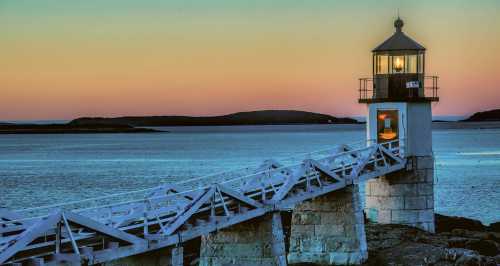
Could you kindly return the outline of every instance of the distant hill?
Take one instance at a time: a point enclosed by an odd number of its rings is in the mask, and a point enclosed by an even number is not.
[[[496,121],[500,121],[500,109],[493,109],[495,110],[491,110],[482,112],[477,112],[468,118],[461,121],[468,122],[473,122]]]
[[[262,111],[240,112],[226,115],[218,116],[195,117],[191,116],[159,116],[121,117],[111,118],[91,117],[79,118],[74,120],[69,123],[71,125],[99,124],[114,125],[118,124],[122,125],[139,126],[203,126],[226,125],[265,125],[288,124],[350,124],[359,123],[355,120],[350,118],[339,118],[332,116],[318,113],[290,110],[264,110]]]

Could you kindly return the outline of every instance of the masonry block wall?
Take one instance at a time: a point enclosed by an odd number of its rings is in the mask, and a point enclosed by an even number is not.
[[[281,226],[281,219],[279,213],[271,213],[255,219],[229,227],[202,237],[200,251],[200,266],[233,265],[256,265],[263,266],[286,265],[285,248],[283,230]]]
[[[357,185],[352,185],[340,190],[297,205],[293,211],[291,226],[290,245],[288,260],[289,264],[311,263],[325,265],[353,265],[362,263],[368,256],[362,209],[360,202],[359,189]]]
[[[366,194],[366,198],[365,211],[369,220],[373,222],[384,224],[402,224],[416,227],[431,232],[435,232],[434,217],[434,205],[433,184],[434,160],[432,156],[422,156],[420,157],[410,157],[408,162],[412,165],[413,169],[408,171],[404,170],[387,175],[367,182],[365,190]]]

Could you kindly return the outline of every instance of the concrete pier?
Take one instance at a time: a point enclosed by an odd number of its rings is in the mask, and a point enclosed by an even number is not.
[[[310,263],[325,265],[354,265],[362,263],[368,256],[364,224],[358,185],[351,185],[344,189],[298,204],[293,211],[291,226],[290,247],[288,258],[289,264]]]
[[[286,255],[283,231],[279,212],[273,212],[259,218],[235,225],[231,227],[210,234],[206,236],[202,236],[200,251],[200,266],[239,265],[284,266],[286,265]]]
[[[377,179],[369,180],[366,184],[366,202],[365,209],[368,219],[373,222],[384,224],[402,224],[416,227],[431,232],[435,232],[434,217],[434,206],[433,185],[434,161],[432,156],[425,156],[415,157],[408,158],[408,167],[411,170],[401,170],[381,177]]]

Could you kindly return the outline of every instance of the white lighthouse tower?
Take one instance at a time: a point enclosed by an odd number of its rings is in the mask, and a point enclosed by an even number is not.
[[[365,211],[369,220],[379,223],[404,224],[414,226],[434,233],[433,161],[431,125],[432,121],[431,103],[439,101],[437,94],[437,76],[425,77],[425,48],[403,33],[403,22],[399,17],[394,23],[396,30],[393,35],[373,50],[373,78],[360,79],[360,95],[359,102],[368,104],[367,131],[368,143],[385,143],[389,146],[398,145],[401,149],[402,154],[407,160],[407,166],[404,170],[367,182]]]

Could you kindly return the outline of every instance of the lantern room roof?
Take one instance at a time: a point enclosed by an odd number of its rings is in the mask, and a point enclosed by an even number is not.
[[[386,40],[381,44],[371,51],[374,52],[396,51],[405,50],[413,50],[422,51],[426,49],[424,47],[412,39],[402,32],[402,28],[404,24],[402,20],[398,16],[398,19],[394,23],[395,29],[396,27],[396,32],[392,36]]]

